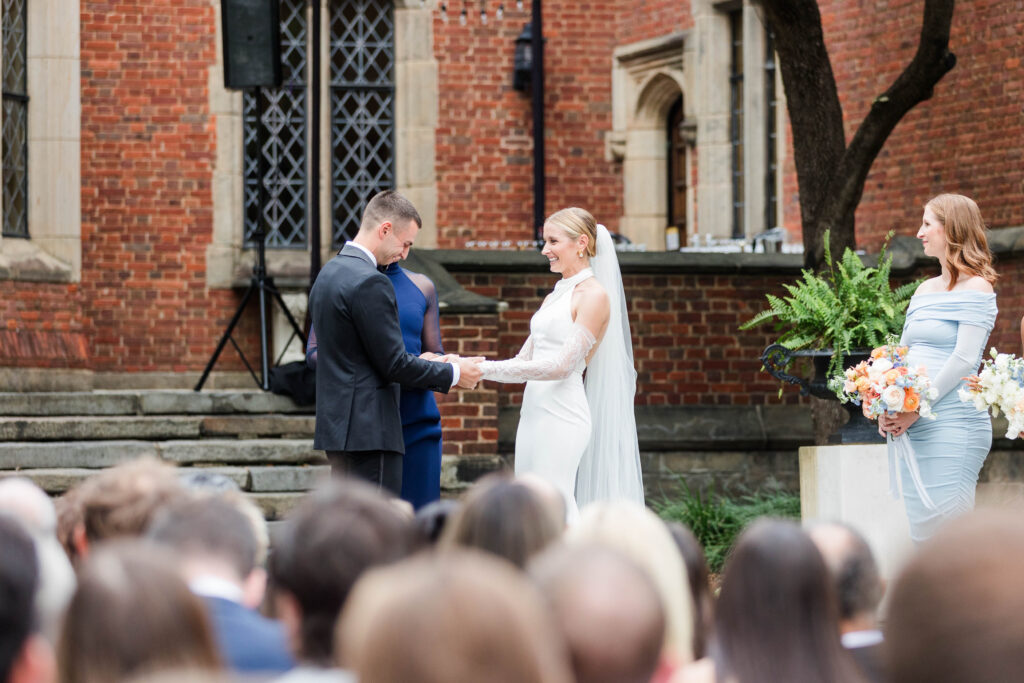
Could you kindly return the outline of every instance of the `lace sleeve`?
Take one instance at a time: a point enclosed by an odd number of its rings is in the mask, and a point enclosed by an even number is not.
[[[532,360],[533,343],[531,337],[516,358],[503,361],[484,361],[479,364],[485,379],[502,382],[517,383],[533,380],[562,380],[569,376],[584,359],[596,342],[595,337],[584,326],[577,324],[570,335],[554,358],[538,360]],[[524,352],[529,352],[531,359],[523,358]]]

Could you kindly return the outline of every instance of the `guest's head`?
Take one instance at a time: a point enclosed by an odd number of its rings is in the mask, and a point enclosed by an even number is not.
[[[923,242],[925,254],[945,261],[950,273],[949,289],[953,289],[960,277],[980,276],[991,283],[998,278],[992,266],[992,256],[987,243],[986,229],[979,207],[971,198],[957,194],[940,194],[926,203],[918,236]]]
[[[102,471],[83,482],[75,495],[81,510],[83,539],[79,538],[76,546],[80,555],[86,554],[90,546],[98,542],[115,538],[141,536],[149,524],[155,511],[162,505],[182,494],[182,489],[178,481],[175,468],[156,459],[146,457],[127,462]]]
[[[1006,512],[983,511],[950,523],[922,546],[893,583],[887,615],[885,653],[891,681],[897,683],[924,681],[931,683],[993,683],[1019,680],[1024,669],[1024,582],[1024,524],[1019,515]]]
[[[411,524],[398,509],[372,487],[354,480],[332,480],[323,488],[309,495],[289,517],[275,539],[268,565],[277,614],[285,623],[296,659],[312,665],[329,666],[333,653],[333,634],[338,615],[356,581],[369,568],[399,560],[408,553],[414,540]]]
[[[693,659],[694,608],[683,559],[664,522],[651,511],[640,505],[625,502],[593,503],[584,509],[578,521],[568,529],[566,539],[571,544],[599,544],[621,552],[647,571],[658,590],[667,624],[662,655],[668,662],[681,665]]]
[[[340,664],[355,673],[360,680],[376,683],[479,683],[567,683],[571,680],[565,647],[536,589],[517,570],[496,558],[475,551],[455,550],[447,553],[422,555],[393,566],[370,571],[357,585],[343,613],[338,632]]]
[[[200,496],[192,495],[168,504],[157,512],[147,534],[148,538],[172,551],[184,578],[190,582],[206,578],[211,578],[230,583],[242,590],[242,604],[255,609],[260,605],[265,587],[265,573],[257,565],[258,543],[250,520],[234,505],[219,496]]]
[[[707,643],[711,633],[713,618],[714,600],[711,590],[709,569],[702,546],[689,528],[678,522],[670,522],[667,526],[678,549],[683,558],[694,607],[694,636],[693,641],[694,659],[704,658],[707,651]]]
[[[494,474],[484,478],[469,492],[461,508],[447,525],[441,539],[441,548],[466,547],[480,549],[499,556],[522,568],[530,558],[560,536],[562,529],[562,520],[555,518],[550,507],[530,488],[504,475]]]
[[[67,491],[54,502],[57,520],[56,536],[73,566],[77,568],[80,558],[78,551],[79,547],[86,544],[81,504],[79,500],[79,487],[74,487]]]
[[[835,588],[834,592],[838,600],[840,633],[873,629],[877,627],[876,612],[884,590],[884,585],[870,547],[862,535],[850,526],[838,523],[822,523],[811,527],[808,531],[828,567]]]
[[[657,589],[647,572],[621,553],[599,545],[553,546],[530,562],[529,573],[545,597],[568,646],[576,683],[648,683],[659,665],[665,632],[665,615]]]
[[[32,537],[39,562],[39,579],[35,603],[36,613],[41,630],[51,642],[56,642],[63,613],[75,588],[75,575],[69,560],[57,538],[57,516],[53,502],[38,486],[28,479],[20,477],[13,477],[0,481],[0,513],[7,513],[19,520]]]
[[[39,566],[33,540],[20,522],[9,515],[0,514],[0,683],[47,683],[52,680],[55,671],[52,647],[36,630],[35,598],[39,581]]]
[[[460,506],[460,502],[450,499],[441,499],[430,503],[417,510],[415,514],[414,525],[422,545],[432,546],[437,543],[447,524],[454,516]]]
[[[422,219],[413,204],[396,190],[385,190],[372,197],[365,208],[362,218],[358,238],[361,243],[373,252],[379,264],[386,265],[406,258],[411,247],[422,225]]]
[[[138,540],[107,543],[95,551],[80,569],[78,588],[68,608],[58,652],[61,683],[107,683],[150,671],[191,667],[214,670],[220,666],[215,650],[212,632],[200,599],[193,594],[174,568],[174,559],[163,548]]]
[[[562,273],[567,269],[571,272],[577,267],[585,267],[596,253],[596,220],[588,211],[575,207],[558,210],[547,218],[543,227],[544,240],[545,244],[542,253],[550,260],[550,267],[553,272]]]
[[[816,681],[842,683],[861,679],[839,640],[838,613],[831,580],[823,559],[808,534],[792,521],[760,520],[742,533],[725,567],[720,595],[716,607],[714,637],[711,647],[719,679],[747,683],[754,681]]]

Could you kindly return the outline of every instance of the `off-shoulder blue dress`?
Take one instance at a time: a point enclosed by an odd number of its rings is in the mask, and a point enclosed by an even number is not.
[[[919,419],[907,430],[920,472],[920,480],[934,506],[930,509],[913,483],[906,461],[900,463],[903,494],[913,541],[920,543],[929,538],[944,521],[973,509],[978,475],[991,447],[992,437],[991,422],[988,413],[958,399],[958,390],[963,384],[962,379],[932,403],[935,419]],[[970,366],[962,375],[976,371],[997,315],[996,294],[973,291],[943,292],[914,294],[909,305],[901,342],[909,347],[908,362],[912,367],[924,366],[933,382],[948,362]],[[962,326],[981,328],[980,341],[961,351],[963,357],[953,355]]]
[[[401,498],[408,501],[417,509],[440,498],[440,485],[442,450],[442,430],[439,410],[433,393],[427,390],[402,387],[400,397],[400,409],[405,449],[403,460]],[[438,300],[433,282],[427,276],[402,269],[397,262],[381,269],[389,278],[395,290],[401,330],[407,353],[418,355],[426,351],[440,354],[444,353],[441,341]],[[315,331],[311,329],[306,353],[308,365],[315,367],[318,346]]]

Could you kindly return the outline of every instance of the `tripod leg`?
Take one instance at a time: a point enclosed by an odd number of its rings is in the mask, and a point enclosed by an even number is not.
[[[227,328],[220,340],[201,377],[194,390],[199,392],[202,388],[225,345],[230,337],[233,330],[237,324],[252,294],[259,286],[255,278],[254,278],[246,292]]]
[[[268,339],[268,328],[266,292],[265,285],[261,281],[259,289],[260,331],[261,355],[261,388],[265,391],[269,390],[269,362]]]

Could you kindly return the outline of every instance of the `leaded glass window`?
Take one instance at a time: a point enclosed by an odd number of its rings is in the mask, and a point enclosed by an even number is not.
[[[3,76],[2,87],[2,141],[3,149],[2,170],[3,236],[28,237],[27,166],[28,161],[27,110],[28,105],[27,82],[27,57],[26,0],[3,0],[2,7]]]
[[[394,187],[394,36],[393,3],[368,0],[335,0],[331,2],[330,37],[330,71],[332,182],[332,243],[337,247],[356,234],[365,204],[376,192]]]
[[[280,0],[282,83],[281,88],[262,88],[244,92],[244,173],[245,241],[251,246],[259,226],[261,159],[263,163],[262,180],[266,189],[265,204],[263,212],[267,227],[266,246],[274,248],[306,248],[307,163],[306,146],[308,96],[306,74],[307,52],[307,21],[305,0]]]

